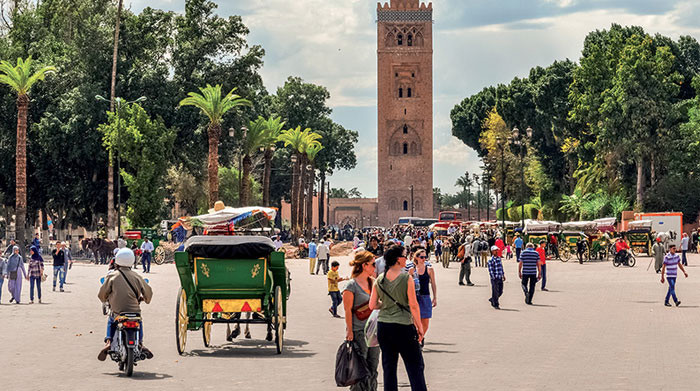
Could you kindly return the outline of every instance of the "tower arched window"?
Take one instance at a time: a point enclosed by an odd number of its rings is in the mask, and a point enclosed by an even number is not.
[[[398,97],[401,98],[403,97],[403,88],[399,88],[398,93]]]
[[[403,143],[403,153],[404,155],[408,154],[408,143]]]
[[[408,206],[409,204],[407,200],[404,200],[403,203],[403,210],[406,211],[408,210]]]
[[[408,129],[407,125],[404,125],[403,128],[403,134],[408,134]]]
[[[407,46],[413,46],[413,38],[412,34],[408,34],[407,39]]]
[[[412,89],[409,87],[407,90],[407,97],[409,97],[409,99],[412,95]]]
[[[403,36],[402,34],[398,34],[397,39],[397,43],[399,46],[403,45]]]

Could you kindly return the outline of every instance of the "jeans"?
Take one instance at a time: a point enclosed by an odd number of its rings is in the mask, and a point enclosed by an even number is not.
[[[378,328],[377,335],[382,355],[383,378],[385,391],[398,391],[397,369],[399,354],[403,360],[405,368],[410,382],[412,391],[427,391],[424,374],[424,363],[420,346],[417,337],[417,333],[413,325],[407,325],[392,323],[378,322]]]
[[[673,297],[674,302],[677,303],[678,301],[675,291],[676,277],[667,277],[668,285],[669,285],[667,294],[665,298],[665,303],[669,303],[669,297]]]
[[[318,257],[316,264],[316,269],[315,273],[318,274],[320,268],[324,275],[327,274],[328,270],[328,259]]]
[[[471,259],[470,257],[466,257],[464,261],[461,263],[459,277],[459,283],[463,283],[464,276],[465,277],[468,284],[471,284],[470,278],[471,270]]]
[[[492,306],[497,307],[499,306],[499,299],[503,292],[503,280],[501,279],[491,279],[492,296],[491,299]]]
[[[33,301],[34,299],[34,287],[36,283],[37,296],[40,301],[41,299],[41,277],[30,277],[30,300]]]
[[[522,287],[525,297],[526,303],[531,304],[534,293],[537,280],[537,275],[522,275]]]
[[[338,306],[342,303],[342,297],[339,291],[330,291],[329,294],[331,298],[332,302],[332,311],[334,316],[337,316],[337,310]]]
[[[63,289],[63,286],[65,282],[65,265],[62,265],[58,266],[54,266],[53,269],[53,286],[55,289],[57,282],[57,277],[58,277],[60,284],[60,288]]]
[[[109,340],[111,341],[116,331],[117,326],[112,316],[109,316],[108,318],[106,335],[105,340],[105,341]],[[139,343],[141,344],[143,341],[143,323],[142,319],[139,323]]]
[[[687,266],[687,255],[686,257],[687,250],[682,250],[682,262],[683,266]]]
[[[4,281],[4,278],[1,274],[0,276],[0,302],[1,300],[2,289]]]
[[[151,253],[149,252],[145,252],[142,254],[142,258],[141,260],[143,268],[143,271],[148,273],[150,272],[151,258]]]
[[[546,286],[546,264],[542,264],[541,267],[541,272],[542,280],[541,289],[543,289],[544,290]]]
[[[350,387],[350,391],[377,391],[377,380],[378,374],[377,370],[379,361],[380,351],[380,347],[368,347],[365,338],[364,330],[353,330],[353,336],[355,341],[366,364],[369,371],[369,376],[361,381]]]
[[[519,262],[520,260],[520,255],[522,251],[522,248],[515,248],[516,260],[517,261]]]

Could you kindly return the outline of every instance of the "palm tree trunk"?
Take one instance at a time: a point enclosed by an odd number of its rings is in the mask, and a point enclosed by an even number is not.
[[[263,187],[263,206],[270,206],[270,180],[271,176],[272,162],[273,152],[271,148],[266,148],[264,155],[264,166]]]
[[[313,192],[315,181],[315,170],[312,168],[308,173],[308,186],[306,204],[306,235],[309,240],[311,239],[312,230],[313,226]]]
[[[215,202],[219,199],[218,162],[218,147],[221,129],[220,125],[209,124],[208,133],[209,152],[208,157],[208,174],[209,196],[209,208],[213,207]]]
[[[250,177],[252,164],[252,160],[250,156],[246,154],[242,160],[242,168],[241,201],[241,206],[248,206],[250,203],[251,194],[250,181]]]
[[[325,222],[325,200],[326,196],[325,187],[325,173],[321,169],[320,176],[320,187],[319,192],[318,211],[318,215],[319,233],[321,228],[321,227],[326,225]]]
[[[644,185],[645,179],[643,161],[641,158],[636,158],[637,173],[636,194],[636,209],[640,209],[642,205],[644,196]]]
[[[29,99],[27,94],[18,96],[17,103],[18,114],[17,121],[16,150],[16,193],[15,216],[15,238],[22,254],[25,248],[25,232],[27,204],[27,158],[26,153],[27,139],[27,119],[28,115]]]
[[[306,169],[305,171],[306,161],[305,156],[300,154],[300,164],[298,180],[299,181],[298,188],[296,223],[297,231],[297,236],[301,235],[303,227],[303,223],[305,200],[305,183]]]
[[[296,216],[298,209],[298,180],[300,164],[299,159],[296,160],[298,161],[294,163],[292,168],[293,172],[292,179],[292,186],[290,198],[291,198],[290,213],[290,228],[294,239],[297,239],[296,232]]]
[[[107,215],[107,225],[108,237],[113,238],[112,232],[116,226],[116,212],[114,202],[114,168],[112,159],[112,155],[108,157],[108,164]],[[122,7],[122,0],[119,0],[118,4],[114,38],[112,71],[111,80],[110,103],[110,111],[114,111],[115,107],[116,81],[117,69],[118,47],[120,27],[120,22]]]

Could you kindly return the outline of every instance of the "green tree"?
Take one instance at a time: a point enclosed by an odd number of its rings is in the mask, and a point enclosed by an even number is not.
[[[208,85],[204,88],[200,88],[201,94],[193,92],[188,93],[188,97],[179,102],[179,106],[193,106],[199,108],[202,113],[208,118],[209,122],[207,133],[209,146],[208,163],[209,206],[213,207],[214,203],[218,200],[218,168],[219,152],[218,147],[221,134],[221,124],[224,116],[228,111],[240,106],[250,105],[250,101],[234,94],[235,88],[231,90],[228,94],[222,96],[222,87],[219,83],[215,86]]]
[[[7,85],[16,93],[17,119],[16,142],[16,172],[15,176],[16,190],[15,204],[16,240],[24,249],[27,205],[27,120],[30,100],[29,93],[32,87],[39,81],[43,80],[47,74],[55,72],[55,68],[51,66],[43,66],[36,70],[32,69],[33,60],[31,56],[26,59],[18,58],[16,67],[6,61],[0,61],[0,83]]]
[[[102,125],[98,129],[104,136],[104,142],[109,152],[118,149],[120,156],[126,167],[121,169],[120,173],[129,192],[129,197],[127,203],[127,218],[135,227],[152,227],[163,217],[164,208],[166,177],[165,173],[169,165],[176,133],[174,129],[167,128],[161,119],[152,120],[142,107],[137,104],[123,105],[117,100],[117,112],[108,112],[108,122]]]
[[[270,206],[270,184],[272,169],[272,161],[274,154],[274,149],[285,123],[281,119],[280,117],[271,117],[266,120],[267,136],[263,144],[264,152],[264,165],[263,188],[263,197],[262,202],[263,206]]]

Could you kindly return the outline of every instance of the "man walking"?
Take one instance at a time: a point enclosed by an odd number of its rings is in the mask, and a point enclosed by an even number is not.
[[[154,247],[152,242],[146,237],[140,248],[142,252],[141,262],[143,267],[143,273],[150,273],[151,257],[152,252],[154,251]]]
[[[515,233],[516,237],[513,243],[515,248],[516,257],[516,261],[519,262],[520,260],[521,253],[523,248],[523,241],[521,237],[520,238],[520,233]]]
[[[460,262],[459,285],[464,287],[465,283],[463,281],[466,276],[466,285],[471,286],[475,285],[470,281],[471,268],[472,256],[473,253],[472,248],[472,243],[466,240],[460,247],[458,251],[458,255]]]
[[[540,259],[541,273],[541,282],[542,280],[541,289],[543,291],[549,291],[546,287],[546,247],[545,249],[546,243],[545,239],[539,242],[539,246],[536,250],[538,254]]]
[[[677,298],[675,291],[675,287],[677,275],[677,269],[680,267],[687,279],[688,273],[685,271],[683,266],[680,262],[680,258],[676,252],[676,247],[674,243],[669,246],[669,253],[665,255],[661,273],[661,283],[664,284],[664,272],[665,274],[669,285],[664,304],[665,306],[670,307],[669,299],[672,297],[677,307],[682,303]]]
[[[498,255],[499,248],[494,245],[491,249],[492,256],[487,265],[489,272],[492,290],[492,295],[489,300],[493,308],[500,310],[499,299],[503,292],[503,283],[506,279],[503,269],[501,259]]]
[[[534,249],[534,244],[528,243],[525,250],[521,254],[520,261],[518,267],[520,279],[521,277],[522,288],[525,295],[525,300],[526,304],[531,305],[536,283],[540,279],[541,271],[540,258],[538,253]]]
[[[56,248],[52,251],[53,261],[53,291],[56,291],[57,279],[58,278],[60,285],[60,292],[64,292],[65,274],[65,255],[62,249],[62,245],[60,241],[56,241]]]
[[[686,254],[689,248],[689,238],[687,234],[688,233],[683,233],[681,241],[682,261],[683,266],[687,266],[687,258]]]
[[[652,247],[652,254],[654,257],[654,263],[656,274],[660,273],[662,268],[665,254],[665,250],[664,246],[661,242],[661,238],[656,238],[656,243]]]
[[[320,267],[324,275],[327,275],[329,268],[330,249],[325,240],[318,245],[317,254],[318,258],[316,270],[317,275]]]
[[[314,238],[313,237],[308,246],[309,266],[310,274],[314,275],[314,268],[316,268],[316,274],[318,274],[317,257],[317,246],[316,239]]]

